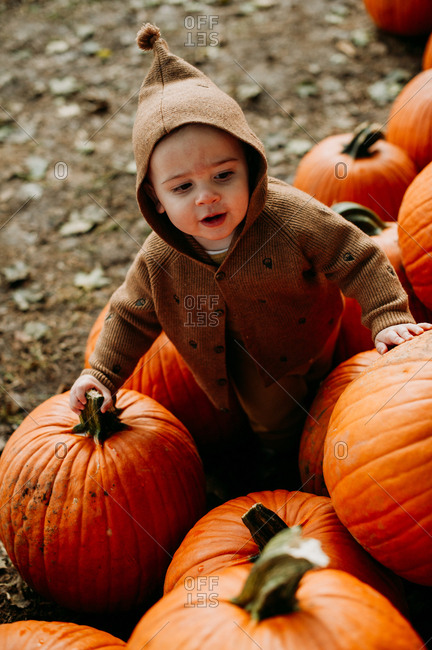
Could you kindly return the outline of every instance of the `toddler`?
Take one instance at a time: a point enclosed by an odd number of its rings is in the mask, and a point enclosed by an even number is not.
[[[137,198],[141,212],[153,230],[134,261],[123,284],[112,296],[109,313],[87,370],[75,381],[70,394],[71,409],[77,413],[84,408],[86,391],[94,387],[104,395],[103,412],[112,405],[112,396],[134,369],[138,361],[163,329],[185,360],[196,380],[217,408],[228,412],[232,406],[232,388],[254,431],[268,447],[282,451],[292,448],[299,437],[308,400],[320,380],[329,372],[343,307],[343,295],[356,297],[362,307],[362,317],[380,354],[432,327],[429,323],[415,324],[408,308],[407,298],[388,259],[372,239],[319,202],[279,180],[268,177],[264,146],[249,127],[239,105],[194,67],[170,52],[157,27],[146,23],[137,35],[140,48],[154,51],[153,64],[142,84],[133,135],[137,172]]]

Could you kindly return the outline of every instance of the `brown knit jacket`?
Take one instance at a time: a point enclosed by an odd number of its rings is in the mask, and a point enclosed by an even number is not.
[[[238,235],[222,265],[216,268],[200,246],[184,238],[184,253],[171,247],[155,233],[151,233],[129,271],[125,281],[111,298],[111,310],[91,361],[93,370],[89,371],[112,390],[118,388],[133,370],[137,362],[162,329],[178,349],[209,398],[220,408],[228,408],[228,382],[225,335],[227,314],[233,330],[239,332],[248,351],[260,366],[264,382],[268,385],[291,369],[318,355],[342,312],[341,289],[345,295],[356,297],[362,307],[364,324],[371,329],[373,337],[386,326],[414,321],[407,307],[407,300],[393,269],[383,252],[362,231],[307,195],[279,181],[271,180],[265,207],[248,229]]]
[[[362,307],[363,323],[370,328],[372,337],[387,326],[414,321],[408,309],[407,297],[384,253],[368,236],[311,197],[278,180],[268,178],[263,145],[250,129],[239,106],[201,73],[167,51],[164,41],[157,41],[153,66],[143,84],[134,131],[134,144],[137,167],[137,199],[143,215],[154,231],[147,239],[129,271],[125,281],[111,298],[111,310],[90,361],[92,369],[83,371],[95,376],[112,391],[120,387],[163,328],[189,366],[197,381],[216,406],[225,410],[229,403],[229,385],[226,326],[239,333],[244,346],[256,362],[266,385],[319,354],[342,312],[342,292],[357,299]],[[246,218],[237,229],[224,262],[218,268],[197,241],[175,228],[166,216],[158,214],[145,190],[144,182],[152,150],[159,139],[177,127],[191,122],[209,124],[225,130],[241,140],[247,148],[250,172],[250,203]]]

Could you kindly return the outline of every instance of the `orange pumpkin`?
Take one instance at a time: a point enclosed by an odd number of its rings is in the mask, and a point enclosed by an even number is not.
[[[432,32],[428,39],[423,53],[422,61],[422,65],[423,71],[427,69],[432,68]]]
[[[380,562],[404,578],[420,584],[432,585],[432,515],[430,505],[432,494],[432,363],[432,331],[428,331],[392,349],[376,361],[345,389],[335,406],[328,428],[324,450],[324,478],[337,514],[342,522],[367,551]],[[343,445],[347,453],[335,455],[334,450]]]
[[[402,254],[398,236],[399,229],[397,223],[389,223],[381,221],[377,214],[361,205],[351,202],[343,202],[333,205],[332,209],[359,227],[362,231],[371,236],[375,243],[383,249],[396,272],[401,283],[408,296],[410,310],[416,322],[429,322],[432,318],[432,314],[419,299],[409,281],[402,260]],[[333,362],[335,366],[357,354],[370,349],[374,347],[370,330],[361,324],[361,307],[355,298],[346,297],[338,338],[336,345]]]
[[[419,171],[432,161],[432,69],[428,69],[419,73],[405,85],[391,106],[386,135],[388,141],[405,150],[417,166]]]
[[[340,650],[360,648],[371,650],[397,649],[410,650],[421,647],[422,642],[405,618],[380,594],[348,573],[332,569],[309,570],[315,567],[325,565],[325,557],[315,540],[299,541],[298,532],[288,529],[280,532],[268,543],[255,564],[248,563],[225,569],[202,580],[184,582],[162,599],[145,614],[135,629],[127,645],[128,650],[141,650],[148,645],[155,650],[221,650],[246,650],[288,648],[306,650]],[[295,556],[291,555],[290,541],[294,550]],[[298,536],[291,542],[296,532]]]
[[[382,29],[396,34],[410,36],[429,32],[432,28],[432,8],[430,0],[364,0],[365,7],[376,25]]]
[[[206,460],[222,447],[234,444],[239,447],[249,431],[247,421],[236,400],[232,397],[232,408],[230,413],[223,412],[215,407],[197,383],[184,360],[163,331],[145,355],[141,358],[132,374],[123,384],[123,388],[134,390],[151,397],[164,406],[184,424],[192,436],[202,457]],[[109,308],[109,303],[100,313],[89,334],[85,352],[85,367],[90,367],[89,358],[96,344]]]
[[[399,228],[398,233],[404,267],[407,275],[416,295],[428,309],[432,309],[432,162],[423,169],[423,170],[414,180],[407,190],[402,203],[398,219]]]
[[[416,167],[405,151],[384,140],[380,128],[375,125],[362,125],[352,134],[342,134],[329,136],[316,145],[302,158],[297,169],[293,185],[311,195],[328,206],[341,201],[350,201],[357,202],[372,209],[385,221],[395,221],[405,191],[417,172]]]
[[[68,648],[75,650],[115,650],[126,647],[126,643],[110,634],[88,626],[62,622],[48,622],[32,620],[25,620],[0,625],[0,650],[32,650],[41,647],[51,650],[64,650]]]
[[[68,393],[53,396],[31,412],[9,439],[0,459],[0,537],[12,561],[25,581],[41,594],[70,609],[93,612],[128,610],[148,602],[160,592],[165,572],[172,555],[188,530],[203,513],[205,505],[205,489],[202,465],[191,437],[181,423],[163,407],[150,398],[133,391],[119,391],[116,412],[100,414],[101,395],[93,399],[91,390],[77,432],[72,431],[79,418],[70,410]]]
[[[226,568],[244,564],[257,555],[258,549],[256,537],[251,538],[250,530],[258,530],[261,537],[271,538],[272,532],[270,515],[255,520],[248,530],[243,522],[251,511],[258,503],[279,516],[288,527],[301,525],[303,539],[315,538],[319,540],[324,551],[330,558],[330,567],[349,572],[382,593],[399,608],[404,609],[404,600],[401,595],[399,582],[375,562],[352,538],[337,518],[329,498],[298,492],[278,490],[257,492],[231,500],[207,513],[189,532],[176,552],[166,574],[164,589],[166,593],[190,580],[198,581],[200,576],[217,575]]]
[[[307,491],[318,495],[329,496],[323,475],[323,467],[324,443],[331,415],[337,401],[347,386],[375,361],[380,357],[379,353],[374,349],[359,353],[340,364],[324,379],[309,409],[308,416],[304,426],[300,443],[299,458],[299,466],[302,483]],[[337,456],[347,452],[343,444],[333,450]]]

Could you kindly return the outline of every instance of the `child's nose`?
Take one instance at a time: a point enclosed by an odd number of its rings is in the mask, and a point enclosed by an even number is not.
[[[211,204],[218,201],[220,197],[219,197],[218,193],[212,190],[208,189],[202,189],[199,193],[196,199],[196,205],[200,205]]]

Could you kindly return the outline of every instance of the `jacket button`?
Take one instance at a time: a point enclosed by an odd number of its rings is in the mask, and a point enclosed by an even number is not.
[[[221,280],[225,278],[225,273],[222,271],[220,271],[215,274],[215,279],[217,280]]]
[[[223,345],[218,345],[214,347],[214,351],[217,353],[221,353],[224,352],[224,348],[225,349]]]
[[[197,348],[197,342],[193,340],[191,340],[190,339],[189,344],[192,348]]]
[[[223,386],[227,384],[227,379],[223,378],[221,378],[217,380],[217,383],[219,386]]]
[[[220,410],[221,412],[226,413],[230,413],[230,409],[225,407],[221,407]]]

